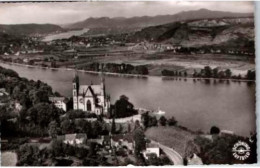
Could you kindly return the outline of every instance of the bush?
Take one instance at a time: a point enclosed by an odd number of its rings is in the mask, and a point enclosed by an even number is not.
[[[177,122],[175,118],[174,117],[170,117],[172,118],[168,119],[168,124],[169,126],[173,126],[177,125]]]
[[[119,100],[117,100],[114,106],[115,110],[114,108],[114,114],[113,114],[115,118],[122,118],[127,117],[138,114],[137,110],[134,109],[134,105],[131,103],[129,101],[128,97],[124,96],[126,95],[121,95]]]
[[[219,134],[220,133],[220,129],[218,127],[214,126],[212,126],[210,130],[210,134]]]
[[[165,126],[167,123],[167,119],[163,116],[161,116],[159,120],[160,124],[163,126]]]

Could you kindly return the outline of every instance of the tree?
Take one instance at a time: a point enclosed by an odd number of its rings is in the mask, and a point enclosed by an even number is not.
[[[112,120],[111,133],[114,134],[116,133],[116,127],[115,120],[114,116]]]
[[[212,126],[210,130],[210,134],[219,134],[220,133],[220,129],[218,127],[214,126]]]
[[[70,124],[71,126],[70,121],[69,119],[64,119],[61,123],[61,130],[62,134],[67,134],[68,133],[70,129]]]
[[[35,104],[45,102],[45,103],[49,101],[49,95],[47,91],[41,90],[32,90],[32,92],[31,90],[29,94],[30,96],[31,101],[32,99],[33,104]]]
[[[150,165],[158,166],[162,165],[161,162],[161,161],[157,156],[155,153],[150,153],[152,154],[149,154],[147,162],[149,166]]]
[[[187,71],[186,72],[185,70],[184,75],[186,78],[188,74],[187,75]]]
[[[83,133],[86,133],[89,138],[91,135],[92,129],[91,122],[87,121],[84,121],[83,126],[82,124],[82,129]]]
[[[189,157],[193,156],[194,153],[197,154],[199,153],[199,149],[197,145],[192,141],[190,141],[192,140],[188,141],[185,149],[185,158],[191,158]]]
[[[133,136],[135,144],[134,149],[135,155],[138,157],[140,157],[141,153],[141,151],[145,149],[146,145],[145,137],[143,129],[140,127],[136,129],[135,130]]]
[[[214,68],[213,71],[213,76],[214,78],[218,78],[218,68]]]
[[[229,69],[228,68],[225,72],[225,74],[226,78],[230,78],[232,74],[231,70]]]
[[[148,112],[146,112],[141,115],[142,122],[144,127],[147,128],[149,127],[149,116]]]
[[[174,117],[170,117],[172,118],[168,119],[168,125],[171,126],[175,126],[177,123],[176,119]]]
[[[205,77],[210,78],[212,77],[212,71],[211,67],[207,66],[204,67]]]
[[[54,139],[51,143],[52,154],[55,156],[65,156],[65,144],[61,141],[63,140],[60,140]]]
[[[120,118],[127,117],[137,114],[137,112],[134,108],[133,104],[129,102],[128,96],[127,98],[125,95],[121,95],[119,100],[117,100],[114,107],[115,107],[114,116],[116,118]]]
[[[58,125],[56,121],[52,121],[51,123],[50,121],[49,128],[48,132],[49,130],[49,136],[53,137],[51,138],[56,138],[58,133]]]
[[[88,158],[89,157],[94,157],[97,153],[97,149],[96,151],[97,145],[97,143],[93,142],[91,142],[89,148]]]
[[[156,116],[150,116],[149,119],[149,127],[156,126],[157,126],[158,122]]]
[[[42,128],[47,128],[50,122],[55,120],[55,121],[59,120],[59,116],[61,112],[62,111],[54,106],[55,105],[44,103],[39,103],[30,108],[26,114],[26,116],[30,118],[30,122],[35,123],[33,124],[38,125]]]
[[[99,136],[102,132],[102,126],[100,122],[96,121],[93,122],[92,130],[92,134],[93,138],[95,138]]]
[[[241,141],[245,141],[244,137],[239,137],[235,135],[224,135],[222,136],[215,136],[213,137],[213,141],[203,137],[199,136],[196,137],[194,141],[200,148],[200,152],[199,156],[200,156],[204,164],[242,164],[246,162],[248,160],[242,161],[238,160],[233,157],[233,153],[232,149],[235,143],[236,143],[240,140]]]
[[[27,165],[34,166],[40,166],[41,164],[39,159],[40,157],[40,152],[39,148],[35,145],[31,145],[25,144],[21,146],[20,145],[18,152],[17,151],[18,157],[18,161],[17,165],[22,166],[29,166]]]
[[[163,126],[165,126],[167,122],[167,119],[163,116],[161,116],[159,120],[160,124]]]
[[[248,71],[246,76],[248,80],[255,80],[255,75],[256,77],[255,72],[255,71],[248,70]]]

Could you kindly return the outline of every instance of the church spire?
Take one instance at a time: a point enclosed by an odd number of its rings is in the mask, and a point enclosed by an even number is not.
[[[78,74],[76,69],[75,71],[75,75],[74,76],[73,83],[79,83],[79,79]]]

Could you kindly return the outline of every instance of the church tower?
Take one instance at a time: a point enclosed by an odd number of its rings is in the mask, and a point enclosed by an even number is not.
[[[79,84],[79,78],[76,72],[75,75],[75,76],[73,80],[73,94],[72,92],[73,98],[73,109],[76,110],[78,109],[78,98]]]
[[[103,75],[103,71],[101,74],[101,90],[102,90],[101,94],[103,98],[102,102],[103,102],[103,111],[106,115],[107,114],[110,108],[110,99],[108,95],[106,94],[105,79]]]

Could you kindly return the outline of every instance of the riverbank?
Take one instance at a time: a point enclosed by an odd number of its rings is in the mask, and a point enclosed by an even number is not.
[[[162,79],[171,80],[179,79],[183,79],[204,80],[216,80],[229,81],[248,82],[255,82],[255,80],[241,79],[237,79],[213,78],[214,77],[210,78],[199,77],[201,78],[196,77],[192,77],[174,76],[166,76],[148,75],[129,74],[118,73],[106,72],[89,71],[85,70],[79,70],[71,68],[65,68],[59,67],[61,68],[44,67],[32,65],[22,64],[21,63],[7,62],[0,60],[0,62],[5,64],[21,66],[30,68],[34,68],[52,70],[62,70],[79,72],[91,74],[101,75],[101,74],[109,76],[129,77],[140,78],[157,77],[161,77]]]

